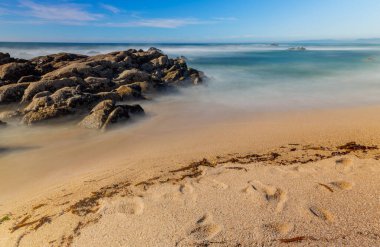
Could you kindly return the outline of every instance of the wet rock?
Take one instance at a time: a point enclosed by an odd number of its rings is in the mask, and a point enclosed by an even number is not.
[[[18,59],[11,57],[9,53],[6,53],[0,52],[0,65],[1,65],[13,62],[17,62],[24,63],[28,61],[23,59]]]
[[[27,63],[23,63],[13,62],[12,63],[8,63],[0,66],[0,79],[1,79],[5,81],[17,82],[22,76],[30,75],[34,73],[35,73],[34,68],[31,64]]]
[[[140,105],[136,104],[137,105],[123,105],[124,109],[128,111],[129,113],[139,115],[144,115],[145,113],[143,109]]]
[[[7,125],[7,123],[0,120],[0,128],[6,127]]]
[[[17,84],[11,84],[0,87],[0,103],[5,103],[16,102],[20,101],[23,96],[25,91],[29,85],[29,83],[19,83]]]
[[[195,85],[199,84],[203,82],[203,78],[205,78],[205,76],[202,72],[196,71],[198,70],[192,69],[190,68],[188,71],[190,79],[194,85]]]
[[[0,52],[0,65],[1,65],[12,62],[15,60],[11,58],[9,53],[4,53]]]

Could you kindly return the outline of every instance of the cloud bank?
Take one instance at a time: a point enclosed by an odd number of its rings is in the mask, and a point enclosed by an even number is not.
[[[18,5],[10,11],[10,7],[6,8],[0,7],[0,16],[10,15],[14,18],[0,20],[1,23],[26,24],[40,25],[49,24],[57,24],[73,26],[83,25],[101,27],[127,28],[140,27],[173,29],[193,25],[204,25],[235,21],[235,17],[217,17],[208,19],[188,18],[184,17],[178,18],[146,18],[140,15],[130,14],[126,11],[109,4],[102,3],[95,5],[74,4],[69,2],[63,3],[43,3],[32,0],[20,0]],[[121,17],[123,21],[119,21]]]

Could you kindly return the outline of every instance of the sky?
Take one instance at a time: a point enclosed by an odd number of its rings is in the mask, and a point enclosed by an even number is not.
[[[115,0],[111,1],[85,0],[0,0],[0,41],[75,42],[238,42],[283,41],[335,39],[380,38],[380,0],[374,0]]]

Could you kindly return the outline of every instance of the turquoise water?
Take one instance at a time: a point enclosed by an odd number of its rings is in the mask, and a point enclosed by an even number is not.
[[[380,104],[380,44],[341,43],[305,43],[281,44],[277,46],[271,46],[267,44],[75,44],[53,43],[0,43],[0,51],[7,52],[16,57],[27,58],[59,52],[70,52],[90,55],[132,48],[141,48],[146,49],[152,46],[158,47],[171,56],[185,56],[191,66],[204,71],[210,79],[207,86],[185,90],[181,96],[196,102],[213,103],[241,108],[247,108],[257,110],[333,107]],[[305,46],[307,51],[288,51],[289,47]]]

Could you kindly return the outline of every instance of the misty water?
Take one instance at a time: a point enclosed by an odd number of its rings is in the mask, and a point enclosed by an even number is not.
[[[37,43],[0,43],[0,51],[10,53],[13,57],[26,58],[61,52],[68,52],[91,55],[133,48],[147,49],[152,46],[156,47],[173,57],[180,56],[186,56],[189,65],[204,72],[209,78],[208,85],[184,90],[174,98],[167,98],[168,100],[191,101],[203,104],[211,103],[234,108],[256,110],[260,111],[311,108],[338,107],[374,104],[380,103],[380,45],[376,44],[344,43],[332,43],[328,44],[316,43],[298,43],[280,44],[275,46],[268,44],[83,44]],[[304,46],[307,51],[291,51],[287,48]]]
[[[8,52],[15,57],[28,59],[36,56],[64,52],[92,55],[133,48],[147,49],[153,45],[172,57],[185,56],[189,66],[204,71],[209,79],[204,85],[184,88],[178,92],[139,102],[147,113],[146,117],[134,120],[113,131],[102,133],[82,129],[76,126],[78,119],[68,124],[28,127],[13,122],[0,133],[0,148],[4,148],[0,160],[3,178],[0,182],[0,194],[5,195],[6,191],[11,192],[17,188],[24,189],[27,183],[37,183],[38,178],[43,177],[50,178],[50,174],[59,174],[60,179],[69,178],[94,166],[106,167],[117,164],[125,164],[130,156],[143,157],[147,155],[147,147],[157,147],[163,153],[160,147],[167,147],[171,152],[176,146],[189,147],[197,146],[208,132],[207,129],[228,121],[238,121],[245,117],[251,118],[261,114],[255,113],[308,109],[360,106],[380,103],[380,46],[360,44],[282,44],[275,46],[263,44],[103,44],[0,43],[0,52]],[[288,51],[289,47],[306,46],[307,51]],[[18,173],[17,179],[12,175]],[[234,128],[232,124],[227,128]]]

